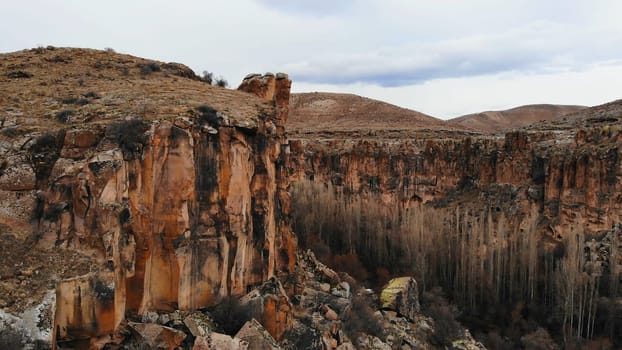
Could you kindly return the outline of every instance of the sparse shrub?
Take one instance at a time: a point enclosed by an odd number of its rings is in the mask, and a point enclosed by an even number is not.
[[[21,128],[14,126],[10,126],[12,127],[6,127],[1,129],[0,132],[3,136],[10,138],[13,138],[24,134],[26,130],[19,129]]]
[[[201,77],[200,76],[201,81],[211,85],[213,82],[213,72],[203,71],[203,73]]]
[[[71,60],[72,59],[68,57],[64,57],[59,55],[56,55],[50,58],[46,58],[44,59],[48,62],[55,63],[69,63]]]
[[[225,88],[228,87],[228,83],[226,79],[224,77],[220,76],[217,78],[215,78],[214,73],[207,71],[203,71],[202,75],[199,79],[204,82],[208,84]]]
[[[4,173],[8,166],[8,162],[5,160],[0,163],[0,177],[4,175]]]
[[[45,53],[46,48],[42,45],[40,45],[35,48],[30,49],[30,51],[35,53],[40,54]]]
[[[126,77],[130,75],[130,69],[126,66],[119,66],[118,69],[122,76]]]
[[[492,331],[488,335],[483,337],[483,342],[485,346],[489,349],[506,350],[511,350],[515,349],[515,347],[511,340],[503,337],[496,332]]]
[[[44,134],[37,138],[29,150],[30,159],[35,171],[37,183],[40,188],[44,186],[56,161],[60,155],[60,151],[64,137],[64,131],[56,133],[50,133]]]
[[[546,330],[542,328],[538,328],[537,330],[522,337],[521,336],[521,341],[526,349],[535,350],[556,350],[560,348],[557,345],[552,339],[549,334]]]
[[[161,68],[158,64],[154,62],[150,62],[150,63],[139,64],[140,72],[143,77],[147,76],[155,72],[160,72]]]
[[[217,111],[211,107],[206,105],[202,105],[198,107],[197,108],[197,109],[200,114],[200,122],[203,123],[208,123],[217,127],[220,126],[221,120],[221,119],[218,115]]]
[[[440,288],[435,288],[427,292],[423,293],[422,303],[423,307],[423,313],[434,320],[434,333],[431,340],[435,344],[449,347],[454,339],[460,337],[462,328],[458,321],[456,320],[457,314],[457,310],[454,306],[449,304]]]
[[[367,271],[356,254],[339,254],[333,256],[329,264],[332,268],[338,271],[342,271],[347,273],[351,276],[358,281],[365,281],[368,279],[369,275]]]
[[[250,305],[244,305],[239,302],[239,299],[233,296],[228,296],[210,312],[214,320],[222,329],[225,334],[234,335],[240,330],[245,323],[253,318],[252,309]]]
[[[214,85],[225,88],[228,87],[228,82],[221,76],[215,80]]]
[[[115,53],[116,52],[113,48],[109,47],[106,47],[104,50],[107,52],[111,53]]]
[[[106,137],[120,146],[126,160],[130,160],[137,159],[142,153],[143,146],[147,141],[147,137],[145,134],[149,127],[148,123],[142,120],[136,119],[119,121],[109,125],[106,131]]]
[[[343,328],[346,333],[355,343],[358,347],[357,340],[361,333],[375,336],[381,339],[385,339],[384,328],[381,320],[376,317],[374,310],[371,306],[372,302],[367,297],[359,295],[355,295],[352,300],[349,313],[346,317],[343,324]]]
[[[307,237],[304,237],[305,241],[300,245],[309,249],[313,252],[317,259],[325,264],[329,264],[332,256],[331,250],[329,246],[320,240],[317,234],[311,234]]]
[[[33,76],[33,74],[23,71],[14,71],[7,73],[6,77],[13,79],[32,78]]]
[[[66,98],[61,100],[62,103],[65,104],[69,104],[82,106],[88,104],[90,101],[88,99],[84,98],[74,97],[69,97],[71,98]]]
[[[12,329],[7,327],[7,328],[0,329],[0,349],[22,349],[23,345],[22,340],[22,335],[18,332]]]
[[[100,95],[93,91],[91,91],[81,95],[86,98],[96,99],[100,99],[101,97]]]
[[[74,115],[75,113],[75,111],[70,109],[66,109],[59,112],[54,115],[54,118],[60,122],[61,122],[65,123],[69,121],[70,116]]]

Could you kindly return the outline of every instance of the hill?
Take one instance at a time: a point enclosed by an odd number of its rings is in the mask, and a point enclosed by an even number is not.
[[[290,102],[290,113],[287,128],[290,132],[301,132],[305,133],[329,131],[362,131],[385,130],[420,130],[424,129],[441,130],[470,129],[456,124],[438,119],[420,112],[403,108],[384,102],[351,94],[313,92],[315,93],[300,93],[292,94]]]
[[[450,122],[466,127],[489,133],[501,132],[510,129],[519,128],[541,121],[554,120],[562,116],[580,111],[586,108],[585,106],[565,105],[538,104],[536,105],[527,105],[501,111],[488,111],[466,115],[456,118],[450,120]]]
[[[271,105],[248,93],[212,86],[204,82],[187,66],[177,63],[166,63],[113,52],[88,49],[47,47],[0,54],[0,111],[5,112],[2,116],[2,127],[19,127],[22,132],[77,125],[105,123],[111,120],[137,117],[148,120],[192,116],[189,111],[206,104],[236,124],[253,123],[252,119],[264,112],[270,114]]]

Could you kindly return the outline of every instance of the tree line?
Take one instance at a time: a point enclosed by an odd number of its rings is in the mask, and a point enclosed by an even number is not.
[[[353,271],[378,285],[393,275],[410,274],[416,277],[423,292],[440,285],[466,314],[484,316],[495,322],[504,322],[507,328],[518,327],[518,318],[534,319],[560,336],[563,343],[579,342],[599,336],[606,336],[617,343],[621,342],[620,331],[619,281],[622,270],[620,249],[622,230],[617,226],[597,239],[587,238],[581,227],[574,227],[562,243],[549,240],[539,233],[538,224],[541,218],[537,207],[533,206],[527,213],[508,218],[503,211],[475,205],[437,208],[419,203],[397,202],[379,194],[343,194],[341,187],[305,180],[293,185],[294,227],[302,246],[313,249],[329,263],[349,262],[333,268],[346,270],[355,266],[364,266],[365,273]]]

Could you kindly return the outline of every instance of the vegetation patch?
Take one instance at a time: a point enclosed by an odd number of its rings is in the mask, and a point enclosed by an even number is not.
[[[6,76],[11,79],[23,79],[32,78],[33,76],[33,74],[23,71],[14,71],[7,73],[7,75]]]
[[[81,95],[85,98],[95,99],[99,99],[102,97],[99,94],[93,91],[91,91]]]
[[[353,297],[349,314],[345,319],[343,325],[344,330],[357,346],[360,346],[357,342],[361,333],[363,333],[374,336],[382,340],[385,339],[384,328],[381,320],[376,317],[374,310],[371,306],[372,301],[363,296],[357,295]]]
[[[65,98],[60,101],[64,104],[66,104],[82,106],[89,104],[90,102],[87,98],[77,97],[68,97],[70,98]]]
[[[66,123],[69,121],[70,117],[74,115],[75,113],[75,111],[70,109],[66,109],[59,112],[54,115],[54,119],[55,119],[60,122],[65,123]]]
[[[1,129],[0,132],[2,135],[9,138],[13,138],[22,135],[26,134],[26,130],[20,129],[20,128],[16,126],[12,126],[10,127],[6,127]]]
[[[37,138],[29,149],[29,153],[31,162],[35,171],[37,183],[39,188],[43,188],[55,163],[59,157],[63,142],[65,133],[63,130],[57,133],[50,133],[44,134]]]
[[[223,76],[215,77],[214,73],[207,71],[203,71],[202,77],[201,75],[198,79],[208,84],[225,88],[228,87],[228,82],[225,78],[221,77]]]
[[[248,304],[245,305],[240,303],[238,298],[231,296],[227,297],[217,306],[210,312],[214,320],[221,328],[224,333],[230,335],[235,335],[242,327],[245,323],[253,318],[253,314],[251,306]]]
[[[142,154],[142,151],[148,139],[146,132],[149,128],[149,124],[145,121],[140,119],[132,119],[130,120],[119,121],[108,125],[106,132],[106,137],[113,142],[117,143],[120,147],[126,160],[131,160],[139,158]]]
[[[155,72],[159,72],[162,70],[161,69],[160,65],[154,62],[149,62],[151,63],[138,64],[140,71],[141,76],[145,77]]]
[[[205,105],[201,105],[196,108],[199,113],[199,122],[203,124],[203,123],[207,123],[216,127],[218,127],[221,125],[222,119],[218,114],[216,110],[209,106]]]

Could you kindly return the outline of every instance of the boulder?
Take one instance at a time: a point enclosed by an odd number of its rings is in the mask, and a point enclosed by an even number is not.
[[[332,321],[336,321],[338,318],[338,314],[328,306],[327,305],[323,305],[321,308],[322,312],[324,313],[324,317],[328,320]]]
[[[130,322],[128,324],[130,330],[139,342],[148,346],[152,349],[174,349],[182,344],[187,335],[184,332],[171,328],[151,323],[150,324]]]
[[[249,307],[250,312],[252,316],[258,318],[271,336],[278,340],[280,340],[284,332],[291,327],[293,318],[293,306],[278,279],[273,277],[260,286],[241,298],[240,303]]]
[[[274,350],[281,349],[276,341],[264,327],[256,320],[253,319],[245,323],[245,324],[234,337],[246,341],[248,344],[248,350]]]
[[[215,328],[211,319],[206,315],[202,313],[197,311],[198,312],[193,312],[184,318],[183,322],[193,336],[198,337],[204,337],[210,334],[211,330]]]
[[[417,283],[415,279],[411,277],[400,277],[390,280],[389,282],[383,289],[380,296],[381,308],[395,311],[399,314],[404,316],[413,321],[416,315],[420,310],[418,295]]]
[[[248,350],[248,344],[246,341],[228,336],[228,335],[217,333],[212,333],[205,337],[201,336],[196,338],[193,346],[192,350]]]

